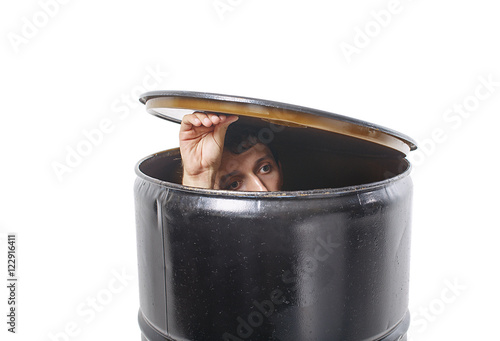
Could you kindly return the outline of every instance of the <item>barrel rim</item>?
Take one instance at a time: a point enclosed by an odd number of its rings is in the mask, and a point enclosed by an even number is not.
[[[347,194],[360,193],[371,191],[387,186],[409,176],[412,169],[411,163],[405,158],[400,159],[406,163],[407,167],[405,171],[393,177],[383,180],[366,184],[355,185],[336,188],[327,188],[293,191],[254,192],[198,188],[161,180],[145,174],[140,168],[143,163],[161,154],[165,154],[172,153],[180,148],[173,148],[146,156],[136,163],[135,172],[138,177],[144,180],[169,189],[174,189],[178,191],[207,196],[235,198],[295,198],[331,196],[339,196]]]

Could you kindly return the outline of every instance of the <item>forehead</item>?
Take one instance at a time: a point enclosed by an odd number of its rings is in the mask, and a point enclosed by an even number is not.
[[[248,167],[253,167],[256,162],[263,158],[268,159],[274,161],[271,151],[267,146],[261,143],[258,143],[253,146],[247,150],[239,154],[235,154],[227,150],[224,150],[223,153],[220,167],[218,172],[222,174],[221,175],[241,169],[244,169]]]

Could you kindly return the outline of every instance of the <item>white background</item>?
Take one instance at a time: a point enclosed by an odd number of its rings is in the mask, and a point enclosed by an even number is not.
[[[137,99],[142,90],[174,89],[225,93],[286,102],[339,113],[383,125],[409,135],[420,143],[420,150],[413,155],[414,203],[410,309],[413,315],[412,340],[479,340],[496,338],[500,304],[498,274],[499,247],[497,150],[500,101],[500,21],[493,1],[483,0],[318,1],[208,0],[83,1],[28,0],[2,3],[0,10],[1,36],[1,102],[0,145],[1,151],[0,230],[2,235],[0,254],[0,340],[51,340],[50,335],[58,335],[57,340],[140,340],[137,321],[138,297],[135,227],[133,199],[134,166],[139,159],[157,151],[177,146],[178,126],[148,115]],[[18,233],[18,281],[17,334],[7,333],[6,233]],[[90,145],[86,134],[104,125],[106,131]],[[86,155],[78,158],[70,151],[87,146]],[[488,93],[480,79],[493,82]],[[460,106],[469,108],[460,116],[457,111]],[[230,6],[216,11],[215,4]]]

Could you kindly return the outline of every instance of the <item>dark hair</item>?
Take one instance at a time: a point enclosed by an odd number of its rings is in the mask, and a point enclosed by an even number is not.
[[[269,138],[262,136],[265,131],[261,131],[257,128],[241,125],[233,124],[229,126],[225,137],[224,148],[228,150],[234,154],[240,154],[248,150],[258,143],[261,143],[267,146],[270,150],[276,162],[278,162],[278,158],[272,143],[273,136]]]

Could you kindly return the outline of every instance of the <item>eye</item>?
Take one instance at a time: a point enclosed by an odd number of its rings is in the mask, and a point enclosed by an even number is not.
[[[270,172],[271,170],[272,169],[270,164],[267,164],[263,166],[260,169],[261,173],[262,173],[266,174]]]
[[[234,181],[227,186],[226,187],[227,190],[235,190],[239,188],[240,187],[240,183],[242,182],[239,181]]]

